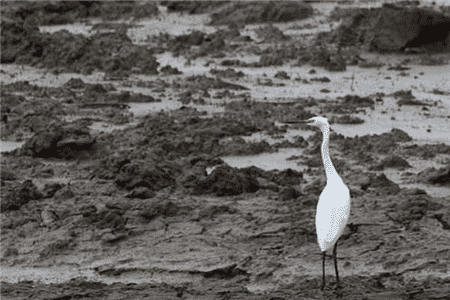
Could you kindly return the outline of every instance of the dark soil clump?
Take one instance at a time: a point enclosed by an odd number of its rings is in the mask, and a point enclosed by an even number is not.
[[[433,158],[438,154],[450,154],[450,146],[443,143],[439,143],[441,144],[428,144],[422,145],[412,144],[414,145],[404,147],[402,151],[404,154],[412,156],[420,157],[424,159],[429,159]]]
[[[428,168],[417,174],[417,179],[419,182],[423,182],[432,184],[441,185],[450,185],[450,166],[449,166],[437,169],[433,167]]]
[[[361,45],[369,51],[384,52],[396,52],[403,51],[408,48],[418,47],[422,47],[432,51],[442,51],[449,48],[448,38],[448,34],[450,26],[450,16],[434,10],[420,7],[404,7],[386,4],[379,8],[358,8],[348,13],[349,17],[344,20],[342,24],[334,33],[335,40],[340,47],[356,45]],[[334,15],[342,16],[342,11]]]
[[[79,73],[89,74],[96,70],[105,72],[107,77],[120,77],[127,76],[133,72],[143,74],[157,74],[158,64],[151,51],[142,46],[134,45],[125,33],[97,33],[88,39],[81,34],[74,35],[65,30],[52,33],[40,33],[36,26],[30,26],[16,20],[9,20],[2,23],[2,63],[9,63],[28,64],[34,66],[50,68]]]
[[[82,126],[65,125],[65,126],[56,124],[50,126],[44,130],[35,134],[34,136],[27,140],[20,150],[18,154],[35,157],[48,158],[59,158],[70,159],[84,157],[88,156],[94,149],[95,139],[92,138],[87,128]]]
[[[33,200],[40,200],[43,196],[42,192],[35,186],[31,180],[26,180],[21,184],[9,187],[4,185],[2,180],[2,188],[1,195],[2,193],[1,210],[2,213],[6,211],[13,210],[18,210],[22,206]]]
[[[382,173],[378,176],[372,175],[368,183],[362,185],[361,188],[363,190],[372,190],[376,193],[382,195],[395,195],[399,193],[400,192],[400,188],[398,185],[387,178],[384,173]]]
[[[411,165],[404,159],[398,156],[394,155],[390,155],[382,160],[380,163],[370,168],[373,170],[382,170],[386,168],[396,168],[402,170],[406,169],[407,168],[411,168]]]
[[[225,5],[231,1],[161,1],[160,5],[166,6],[169,12],[185,12],[191,14],[197,14],[206,13]]]
[[[213,193],[217,196],[224,196],[237,195],[243,193],[254,193],[259,189],[259,185],[258,181],[247,173],[236,168],[233,168],[227,165],[223,165],[214,169],[210,175],[201,177],[190,183],[186,183],[188,187],[192,188],[194,194],[209,194]]]
[[[264,2],[251,1],[249,2],[233,2],[227,5],[215,12],[211,14],[211,25],[227,25],[231,23],[238,23],[249,24],[271,22],[287,22],[295,20],[304,19],[310,17],[313,13],[313,8],[307,3],[285,1],[273,2]]]
[[[116,20],[122,18],[128,18],[132,17],[136,19],[146,17],[151,17],[159,13],[156,3],[149,2],[143,3],[136,1],[117,1],[113,2],[103,1],[41,1],[26,3],[22,1],[14,1],[2,4],[5,8],[3,13],[8,17],[15,18],[19,18],[40,26],[45,25],[55,25],[68,24],[86,18],[101,18],[105,20]]]

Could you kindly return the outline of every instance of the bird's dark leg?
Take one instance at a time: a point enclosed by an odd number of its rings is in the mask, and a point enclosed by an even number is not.
[[[336,284],[335,288],[340,288],[340,284],[338,268],[337,261],[337,240],[336,242],[333,249],[333,253],[334,263],[336,275]]]
[[[323,278],[321,290],[324,290],[325,286],[325,266],[326,252],[324,252],[326,251],[322,252],[322,264],[323,274]]]

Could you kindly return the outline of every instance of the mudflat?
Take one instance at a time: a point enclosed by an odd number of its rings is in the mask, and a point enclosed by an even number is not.
[[[450,8],[444,2],[400,1],[396,3],[364,2],[236,2],[232,1],[90,2],[2,2],[1,101],[1,299],[149,299],[332,299],[447,299],[450,286],[450,128]],[[327,262],[327,287],[320,291],[322,277],[321,258],[314,225],[317,200],[326,183],[320,150],[321,132],[294,122],[315,116],[326,116],[331,124],[330,153],[334,166],[350,190],[352,202],[351,216],[339,243],[338,260],[342,289],[332,289],[335,279],[331,257]]]

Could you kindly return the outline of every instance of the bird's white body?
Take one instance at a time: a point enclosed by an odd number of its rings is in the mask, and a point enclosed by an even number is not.
[[[322,291],[325,286],[325,252],[333,247],[333,255],[336,274],[337,286],[340,286],[337,261],[337,243],[345,228],[349,218],[351,203],[349,190],[337,172],[332,163],[329,153],[329,148],[330,126],[327,119],[322,117],[315,117],[307,120],[308,125],[319,127],[323,134],[323,139],[321,147],[321,152],[327,179],[327,184],[320,196],[316,212],[316,229],[319,246],[322,252],[322,272],[323,270]]]
[[[350,195],[348,187],[339,178],[335,178],[337,179],[329,181],[320,196],[316,212],[316,227],[318,242],[320,248],[322,252],[326,251],[332,248],[343,232],[347,223],[350,213]]]

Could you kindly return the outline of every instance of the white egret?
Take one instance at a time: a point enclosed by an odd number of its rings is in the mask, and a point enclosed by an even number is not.
[[[327,179],[327,183],[319,198],[316,213],[316,227],[318,242],[320,248],[322,252],[322,270],[323,272],[322,291],[325,286],[325,264],[326,252],[333,247],[333,254],[336,277],[336,288],[340,287],[337,259],[337,242],[343,232],[349,218],[351,203],[349,190],[335,169],[330,158],[329,151],[329,146],[330,126],[327,119],[323,117],[314,117],[300,123],[306,123],[309,125],[319,127],[323,134],[323,139],[321,147],[321,152]]]

